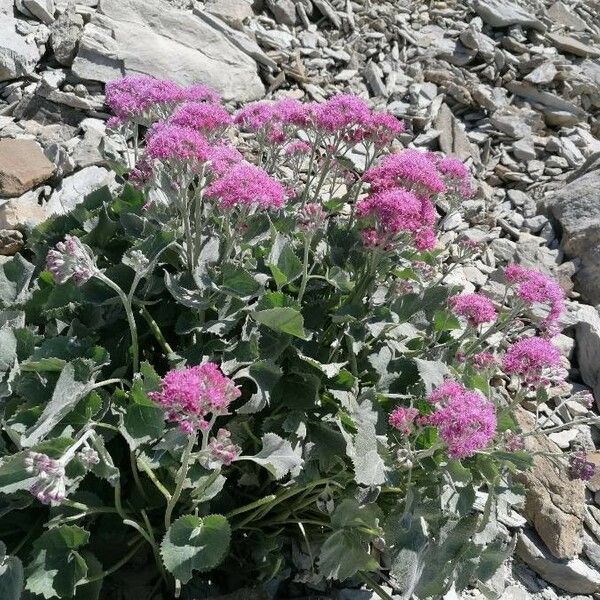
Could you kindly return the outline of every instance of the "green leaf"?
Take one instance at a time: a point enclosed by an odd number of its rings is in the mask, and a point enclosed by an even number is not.
[[[248,298],[257,295],[263,289],[261,284],[246,270],[232,263],[225,263],[222,267],[222,279],[221,290],[226,293],[241,298]]]
[[[169,528],[161,544],[161,554],[165,568],[184,584],[192,578],[193,571],[203,572],[213,569],[222,561],[229,547],[231,532],[230,526],[226,518],[220,515],[210,515],[203,517],[191,515],[184,515],[175,521]]]
[[[446,364],[440,361],[432,361],[415,358],[413,358],[420,376],[425,386],[426,393],[429,393],[435,387],[439,386],[444,380],[445,376],[450,374],[449,370]]]
[[[360,505],[356,499],[352,498],[346,498],[336,508],[334,513],[331,518],[332,527],[337,529],[351,527],[351,528],[364,527],[375,530],[379,529],[379,522],[382,516],[380,508],[374,503]]]
[[[433,322],[433,327],[434,331],[438,332],[455,330],[461,328],[460,322],[458,318],[448,310],[439,310],[434,313]]]
[[[12,305],[24,302],[27,298],[29,294],[28,287],[35,269],[34,265],[25,260],[20,254],[16,254],[15,256],[0,265],[0,306],[4,306],[8,307]]]
[[[301,448],[299,445],[294,449],[289,441],[282,438],[274,433],[265,433],[262,438],[263,448],[256,456],[242,456],[237,460],[250,460],[266,468],[273,476],[277,480],[281,479],[289,473],[293,473],[300,468],[303,462],[301,456]]]
[[[94,382],[91,378],[86,381],[80,381],[75,378],[76,371],[73,363],[67,363],[63,369],[56,384],[51,400],[45,407],[41,415],[35,424],[27,430],[21,441],[22,445],[26,447],[34,445],[50,432],[75,406],[84,396],[92,390]]]
[[[33,558],[26,570],[27,576],[26,589],[34,594],[40,595],[47,599],[55,597],[72,597],[77,586],[85,582],[88,570],[85,559],[76,550],[89,542],[89,533],[80,527],[63,525],[43,533],[33,544]]]
[[[309,373],[291,373],[285,375],[278,381],[273,390],[273,400],[277,406],[282,405],[292,409],[303,410],[314,408],[316,405],[321,382],[317,376]]]
[[[6,556],[6,547],[4,543],[0,541],[0,598],[3,600],[20,600],[22,594],[24,583],[24,576],[23,567],[20,559],[15,556]]]
[[[12,329],[8,327],[2,327],[0,330],[0,373],[8,371],[15,363],[17,356],[17,339]]]
[[[376,570],[380,564],[370,555],[368,541],[359,532],[349,529],[342,529],[330,535],[322,546],[319,558],[319,572],[328,579],[335,579],[341,582],[353,576],[359,571],[369,571]]]
[[[282,235],[278,234],[275,239],[268,260],[268,264],[278,289],[298,278],[302,274],[303,264],[296,255],[288,239]]]
[[[302,314],[296,308],[286,307],[282,307],[256,311],[251,314],[256,321],[276,331],[282,332],[302,339],[308,339],[304,330],[304,322]]]
[[[270,403],[271,395],[273,389],[283,374],[280,366],[269,360],[263,360],[255,362],[247,368],[242,369],[236,373],[235,379],[247,378],[255,383],[257,390],[251,397],[248,402],[238,409],[237,412],[243,414],[251,414],[259,411]]]

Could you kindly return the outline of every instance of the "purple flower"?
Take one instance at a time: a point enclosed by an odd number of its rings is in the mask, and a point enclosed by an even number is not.
[[[206,139],[195,129],[167,123],[157,123],[150,131],[146,139],[146,153],[149,158],[167,162],[174,161],[205,162],[209,160],[211,149]]]
[[[548,305],[550,310],[549,313],[542,322],[542,328],[553,330],[564,309],[564,293],[557,281],[553,280],[542,273],[533,269],[529,269],[516,264],[512,264],[505,267],[504,274],[507,282],[511,284],[516,284],[515,292],[517,297],[521,299],[525,304],[530,305],[537,303]]]
[[[51,458],[44,454],[35,452],[30,452],[24,459],[26,471],[36,477],[36,481],[30,489],[30,493],[44,504],[58,503],[65,499],[66,495],[66,488],[65,469],[63,464],[59,461]]]
[[[70,235],[66,235],[64,241],[57,243],[55,247],[48,252],[46,261],[48,270],[57,283],[64,283],[72,278],[77,285],[81,285],[90,279],[97,271],[91,250],[76,237]]]
[[[569,459],[569,477],[573,480],[578,480],[589,481],[594,476],[596,469],[596,465],[593,463],[587,460],[587,454],[583,451],[579,451],[572,454]]]
[[[433,413],[421,419],[424,424],[437,426],[440,437],[447,446],[449,456],[454,459],[461,459],[472,455],[479,450],[485,448],[495,435],[496,427],[496,417],[495,406],[478,392],[468,390],[459,382],[452,380],[447,380],[432,392],[428,399],[436,408]]]
[[[315,127],[331,134],[338,132],[346,128],[356,126],[360,127],[370,125],[371,111],[366,102],[357,96],[349,94],[337,94],[322,104],[314,105],[312,112],[312,119]]]
[[[177,107],[169,118],[168,123],[178,126],[185,127],[197,130],[204,135],[220,135],[232,122],[231,117],[227,111],[218,104],[195,102],[188,102]]]
[[[241,393],[232,380],[222,374],[219,368],[216,364],[208,362],[200,365],[178,370],[171,370],[162,378],[160,391],[151,393],[150,397],[163,408],[169,421],[178,423],[182,430],[188,433],[207,428],[209,424],[206,418],[209,414],[213,416],[218,416],[226,414],[230,403],[239,397]]]
[[[208,449],[210,457],[218,465],[223,465],[228,466],[240,455],[241,449],[231,441],[231,433],[226,429],[220,428],[217,433],[217,437],[211,437],[208,444]]]
[[[390,426],[406,435],[408,435],[411,431],[415,420],[419,413],[418,409],[403,407],[397,407],[389,414],[388,422]]]
[[[262,169],[249,163],[243,162],[233,166],[230,170],[226,171],[206,188],[206,195],[217,199],[222,207],[233,207],[241,205],[250,206],[257,206],[263,208],[280,208],[285,202],[285,191],[283,186]]]
[[[298,224],[300,228],[308,232],[313,232],[324,226],[326,221],[327,215],[321,204],[315,203],[308,203],[298,210]]]
[[[418,195],[433,196],[446,191],[446,186],[437,166],[436,156],[430,152],[422,152],[411,148],[398,153],[387,155],[380,164],[367,170],[362,178],[369,183],[375,192],[397,187],[403,187]]]
[[[502,360],[502,367],[505,373],[517,376],[529,385],[546,385],[564,379],[566,373],[560,368],[561,358],[559,350],[547,340],[537,337],[532,337],[520,340],[509,346]]]
[[[481,324],[495,322],[497,314],[492,302],[484,296],[476,293],[469,293],[452,296],[448,300],[448,304],[455,314],[466,318],[470,326],[475,327]]]

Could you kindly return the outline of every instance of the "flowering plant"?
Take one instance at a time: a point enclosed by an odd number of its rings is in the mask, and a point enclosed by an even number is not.
[[[485,584],[512,549],[512,534],[498,519],[520,500],[521,489],[512,476],[531,465],[525,439],[541,431],[521,427],[520,407],[563,398],[561,355],[552,343],[562,309],[562,290],[543,275],[516,265],[504,270],[505,296],[493,298],[448,284],[450,271],[477,258],[480,248],[466,237],[452,253],[437,238],[437,222],[474,193],[467,168],[456,159],[398,147],[404,125],[390,115],[372,110],[358,97],[340,95],[318,105],[288,99],[250,104],[231,116],[210,90],[135,76],[107,85],[113,132],[128,142],[127,166],[114,164],[122,184],[116,196],[103,189],[89,195],[73,211],[44,223],[33,233],[26,256],[17,255],[0,266],[0,390],[2,417],[0,444],[0,596],[5,600],[44,598],[200,598],[263,583],[277,598],[338,586],[369,586],[379,597],[440,597],[450,588]],[[570,464],[573,477],[590,477],[590,465],[579,451]]]

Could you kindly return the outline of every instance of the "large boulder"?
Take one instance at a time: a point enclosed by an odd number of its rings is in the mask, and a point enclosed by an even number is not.
[[[559,559],[568,559],[578,556],[582,549],[582,537],[585,503],[585,487],[582,481],[569,479],[566,467],[558,467],[545,455],[560,453],[560,448],[549,439],[541,436],[527,436],[525,451],[534,455],[532,468],[517,477],[526,489],[525,516],[535,529],[552,555]],[[524,432],[531,430],[535,424],[534,416],[524,410],[519,409],[513,414]]]
[[[256,61],[242,51],[213,26],[188,11],[177,9],[164,0],[100,0],[98,11],[85,27],[72,68],[75,75],[84,79],[106,82],[130,74],[142,73],[160,78],[171,79],[181,84],[204,83],[219,91],[225,100],[236,100],[245,101],[257,99],[264,94],[264,87],[257,73]]]
[[[556,192],[549,202],[549,209],[551,214],[558,223],[562,233],[562,248],[568,257],[577,257],[581,259],[581,267],[576,277],[580,291],[586,300],[594,304],[600,303],[600,169],[596,169],[572,181]]]
[[[6,5],[0,3],[0,82],[30,75],[34,72],[35,67],[40,57],[40,52],[32,35],[24,36],[17,31],[17,21],[12,14],[12,5],[9,13]]]

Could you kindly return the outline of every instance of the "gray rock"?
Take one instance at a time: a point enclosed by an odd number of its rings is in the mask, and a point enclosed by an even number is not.
[[[69,66],[73,63],[77,49],[78,42],[82,34],[84,24],[83,17],[75,11],[75,5],[71,4],[67,8],[54,22],[50,27],[50,43],[57,61],[62,65]]]
[[[558,24],[576,31],[584,31],[587,27],[585,21],[567,7],[564,3],[559,0],[552,5],[547,11],[548,17]]]
[[[494,27],[508,27],[512,25],[520,25],[544,32],[547,27],[533,15],[520,7],[515,3],[505,0],[476,0],[474,6],[475,10],[485,22]]]
[[[48,215],[56,215],[65,214],[81,203],[86,195],[95,190],[106,185],[110,187],[114,185],[115,174],[104,168],[96,166],[89,166],[63,179],[60,186],[53,192],[45,208]]]
[[[230,26],[238,30],[242,30],[244,26],[244,22],[253,16],[252,3],[250,0],[211,0],[204,5],[205,10],[215,16],[222,20]]]
[[[23,0],[24,7],[35,17],[47,25],[51,24],[54,20],[54,16],[55,8],[53,0]]]
[[[553,558],[546,550],[539,539],[534,534],[523,532],[518,535],[518,540],[516,548],[517,555],[533,570],[555,586],[568,592],[579,594],[592,594],[600,591],[600,573],[578,558],[564,561]]]
[[[291,0],[266,0],[266,5],[273,15],[276,21],[279,23],[292,26],[296,24],[298,20],[295,3]]]
[[[521,138],[530,137],[532,133],[531,128],[520,116],[518,112],[508,108],[496,112],[490,116],[490,122],[500,131],[513,138],[519,139]]]
[[[577,323],[575,330],[576,336],[576,350],[578,362],[582,380],[593,390],[597,403],[600,407],[600,362],[597,357],[600,357],[600,314],[594,307],[581,305],[576,315]]]
[[[582,42],[575,38],[555,33],[548,33],[547,38],[560,50],[582,57],[596,57],[600,56],[600,50],[599,48]]]
[[[40,194],[40,190],[30,191],[19,197],[12,199],[0,206],[0,229],[17,230],[27,232],[46,220],[48,215],[38,201]]]
[[[526,161],[535,159],[537,155],[535,149],[533,142],[529,139],[526,138],[515,141],[512,146],[514,156],[519,160]]]
[[[204,83],[219,91],[225,100],[254,100],[264,95],[264,88],[258,76],[256,62],[238,48],[220,32],[194,14],[171,7],[165,0],[100,0],[98,12],[85,27],[73,66],[73,72],[82,79],[106,82],[130,73],[142,73],[156,77],[172,79],[181,84]]]
[[[548,204],[552,214],[560,224],[563,232],[563,248],[567,254],[581,254],[591,246],[600,242],[600,170],[594,170],[576,179],[556,192],[550,200]]]
[[[21,250],[24,244],[23,234],[19,231],[15,230],[0,229],[0,255],[5,256],[12,256]]]
[[[37,63],[40,58],[40,53],[36,44],[32,36],[23,36],[17,30],[18,21],[10,14],[3,14],[0,18],[0,81],[10,80],[29,75],[33,72]]]

